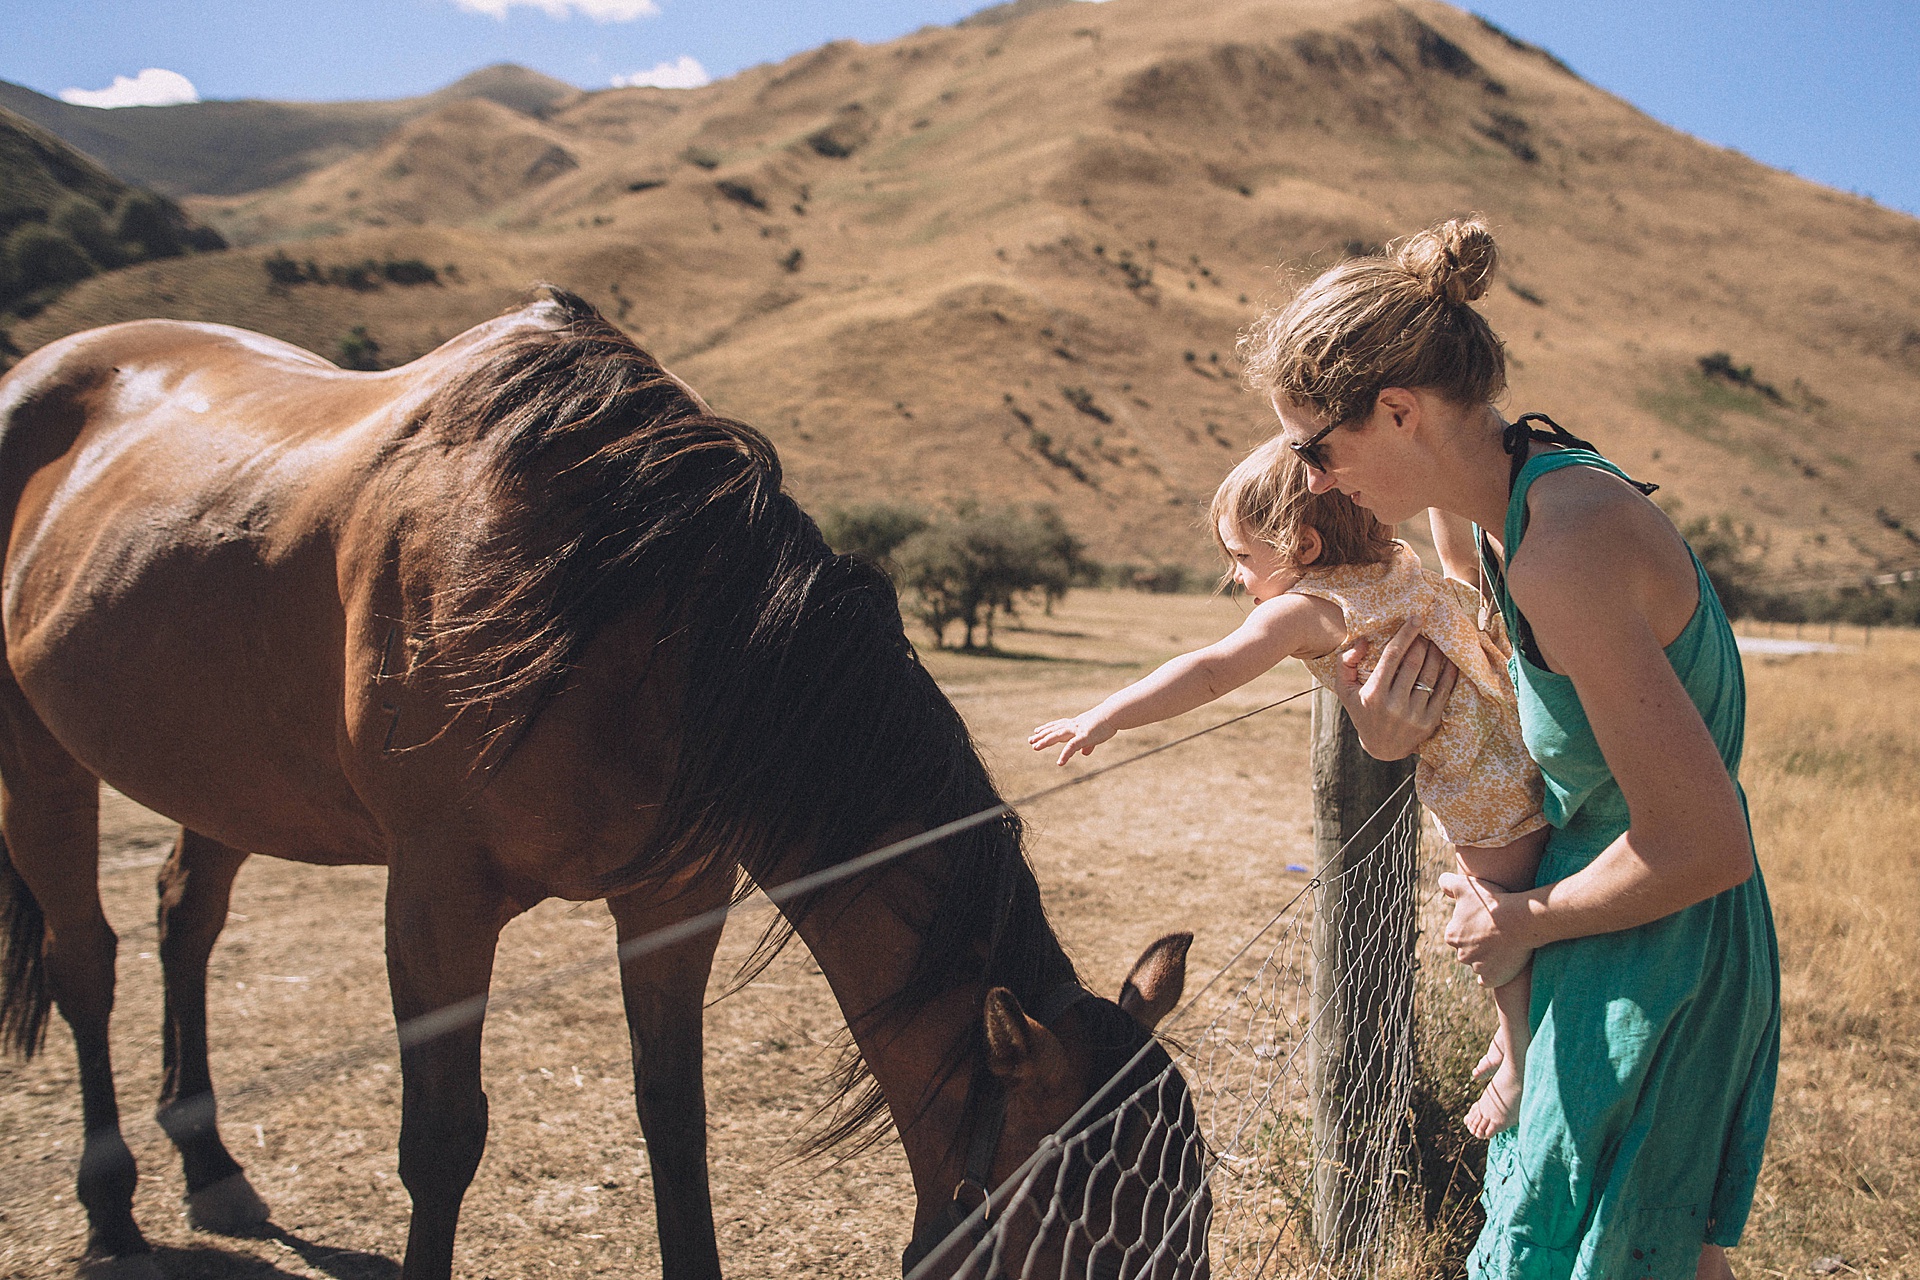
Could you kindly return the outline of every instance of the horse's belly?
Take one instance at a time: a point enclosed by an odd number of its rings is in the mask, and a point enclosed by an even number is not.
[[[9,662],[31,706],[63,746],[85,767],[134,800],[238,849],[314,862],[384,862],[386,839],[351,787],[342,768],[344,623],[329,552],[319,544],[267,563],[248,542],[129,550],[131,539],[112,541],[110,532],[64,569],[58,590],[36,599],[9,598]],[[33,580],[35,564],[9,564],[11,583]]]

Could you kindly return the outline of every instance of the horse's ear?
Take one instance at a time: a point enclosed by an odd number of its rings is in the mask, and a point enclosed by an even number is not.
[[[1117,1002],[1121,1008],[1150,1031],[1177,1005],[1184,988],[1187,955],[1194,936],[1189,931],[1165,935],[1147,947],[1123,983]]]
[[[1019,1081],[1033,1078],[1065,1052],[1056,1037],[1041,1024],[1027,1016],[1016,996],[1005,987],[994,987],[987,993],[983,1013],[989,1066],[994,1075],[1004,1080]]]

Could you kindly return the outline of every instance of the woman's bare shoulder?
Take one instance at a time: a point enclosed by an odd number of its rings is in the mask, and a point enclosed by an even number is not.
[[[1528,493],[1528,529],[1508,571],[1509,586],[1516,604],[1538,627],[1563,606],[1619,609],[1623,604],[1641,614],[1664,641],[1683,628],[1697,601],[1697,578],[1687,546],[1665,513],[1638,491],[1610,473],[1591,467],[1564,467],[1538,479]]]

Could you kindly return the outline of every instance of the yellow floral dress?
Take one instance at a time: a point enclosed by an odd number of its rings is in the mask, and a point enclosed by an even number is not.
[[[1461,672],[1437,730],[1419,749],[1415,790],[1450,842],[1458,846],[1500,847],[1548,824],[1542,812],[1543,780],[1523,741],[1515,691],[1507,671],[1508,647],[1498,614],[1489,619],[1489,631],[1475,624],[1480,605],[1472,588],[1424,569],[1413,549],[1402,541],[1385,562],[1310,569],[1290,591],[1330,601],[1341,610],[1349,643],[1365,637],[1370,648],[1360,667],[1363,678],[1373,670],[1382,648],[1409,618],[1419,618],[1422,632]],[[1304,663],[1319,682],[1333,687],[1339,651]]]

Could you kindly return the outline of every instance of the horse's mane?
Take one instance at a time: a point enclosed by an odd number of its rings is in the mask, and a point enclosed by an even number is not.
[[[445,392],[431,411],[430,438],[479,447],[484,502],[458,597],[448,603],[430,648],[458,707],[486,717],[493,764],[509,755],[593,636],[619,615],[648,604],[662,621],[660,642],[683,654],[686,676],[676,772],[654,838],[605,881],[609,892],[729,853],[758,881],[831,867],[867,851],[902,822],[928,828],[1000,803],[964,723],[907,642],[893,585],[870,562],[830,552],[813,521],[783,491],[774,447],[753,427],[715,415],[583,299],[554,289],[543,322],[512,330],[477,371]],[[1006,986],[1026,1002],[1073,974],[1048,922],[1011,813],[940,842],[920,952],[903,988],[867,1018],[878,1025],[904,1018],[963,982]],[[811,1147],[873,1142],[883,1135],[884,1103],[852,1050],[837,1074],[837,1116]],[[928,1089],[983,1059],[978,1024]],[[783,929],[756,952],[763,965],[791,935]],[[790,919],[817,907],[817,900],[788,907]]]

